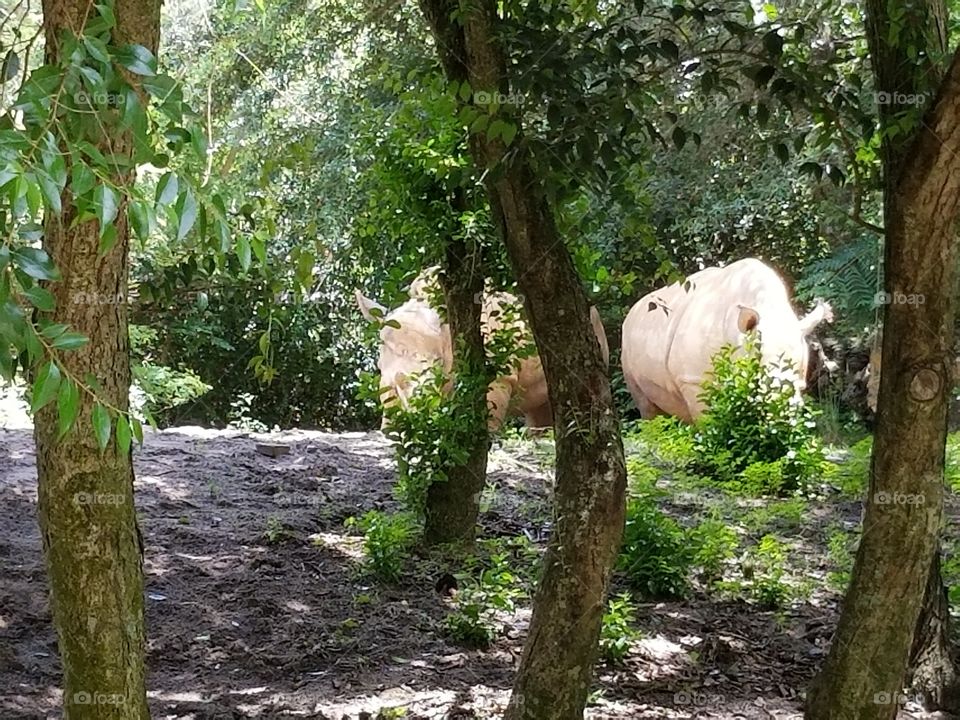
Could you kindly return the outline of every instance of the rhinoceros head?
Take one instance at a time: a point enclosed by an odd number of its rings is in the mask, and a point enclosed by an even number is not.
[[[796,386],[798,393],[805,389],[810,353],[808,337],[821,322],[833,322],[833,313],[829,304],[819,300],[814,309],[802,318],[798,319],[791,309],[775,307],[763,310],[742,305],[737,306],[736,320],[742,343],[748,333],[755,332],[759,335],[761,358],[765,365],[779,374],[784,363],[789,363],[792,367],[786,373],[786,379]]]
[[[412,298],[395,309],[390,311],[357,290],[355,296],[361,312],[368,321],[380,323],[380,353],[378,363],[380,374],[381,400],[386,405],[398,400],[404,408],[409,407],[409,399],[419,383],[421,375],[438,362],[448,372],[452,364],[452,346],[448,328],[442,321],[436,310],[420,297]]]

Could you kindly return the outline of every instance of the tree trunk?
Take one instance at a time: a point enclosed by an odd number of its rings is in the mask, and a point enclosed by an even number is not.
[[[142,548],[134,507],[133,474],[130,453],[120,454],[113,441],[102,454],[97,445],[91,421],[93,397],[81,392],[80,409],[74,429],[58,441],[57,409],[49,405],[37,413],[35,420],[38,474],[39,516],[51,592],[51,604],[64,670],[64,717],[70,720],[141,720],[149,717],[144,680],[145,647]],[[82,302],[83,298],[127,298],[129,232],[124,203],[116,217],[117,243],[105,256],[98,258],[99,228],[95,220],[73,225],[75,214],[68,188],[63,195],[63,215],[47,214],[44,225],[44,246],[60,271],[63,280],[49,285],[57,304],[50,318],[88,336],[89,344],[61,355],[61,367],[73,377],[95,376],[100,386],[102,399],[117,409],[127,411],[130,381],[126,303]],[[114,32],[115,44],[137,43],[156,51],[159,28],[159,2],[135,0],[118,0],[115,9],[118,26]],[[43,8],[47,61],[57,60],[63,30],[78,32],[93,6],[81,0],[44,0]],[[131,139],[116,131],[101,139],[102,147],[116,153],[130,153]],[[120,184],[130,184],[132,176],[114,178]]]
[[[914,636],[910,659],[910,679],[908,685],[918,696],[925,709],[932,712],[938,710],[956,712],[960,705],[960,684],[950,645],[950,618],[947,592],[941,579],[940,556],[938,547],[928,578],[924,594],[923,607]]]
[[[600,349],[590,323],[588,304],[571,259],[556,229],[553,214],[543,194],[542,180],[535,176],[521,135],[519,118],[508,118],[518,128],[508,156],[503,140],[481,133],[471,137],[471,152],[482,170],[494,213],[522,293],[547,381],[555,426],[557,459],[554,532],[544,560],[543,573],[536,596],[529,634],[506,716],[509,720],[570,720],[581,718],[590,684],[607,589],[622,535],[626,476],[620,430]],[[493,0],[421,0],[421,6],[432,28],[440,57],[449,78],[458,83],[468,79],[474,91],[500,92],[508,90],[503,56],[497,44]],[[456,10],[461,12],[462,26],[450,19]]]
[[[474,538],[481,494],[485,483],[489,438],[487,427],[486,393],[488,380],[485,365],[485,353],[481,330],[481,303],[477,300],[482,296],[484,285],[479,249],[475,243],[450,238],[445,249],[444,270],[441,278],[454,352],[454,397],[458,426],[465,433],[464,450],[466,454],[463,464],[448,468],[446,481],[431,483],[427,493],[424,536],[426,544],[462,542],[471,543]]]
[[[943,508],[943,470],[947,411],[951,382],[957,216],[960,203],[960,56],[958,52],[929,111],[906,142],[884,142],[885,196],[885,287],[892,299],[885,309],[879,401],[870,486],[861,541],[839,624],[827,662],[809,692],[806,718],[894,719],[926,590],[932,579]],[[938,77],[934,67],[945,45],[945,10],[937,0],[911,7],[908,18],[895,21],[901,32],[897,46],[890,46],[889,4],[882,0],[868,0],[868,30],[878,91],[893,99],[892,105],[881,105],[881,124],[885,129],[895,123],[894,115],[910,108],[900,107],[898,97],[919,93]],[[930,62],[911,60],[912,50]]]

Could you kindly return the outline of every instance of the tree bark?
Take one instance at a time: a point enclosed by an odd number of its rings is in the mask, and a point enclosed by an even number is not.
[[[522,135],[519,117],[510,117],[506,105],[501,111],[518,130],[508,149],[500,138],[489,139],[485,133],[471,135],[471,151],[484,176],[491,205],[518,281],[548,384],[555,425],[557,461],[555,501],[555,528],[545,558],[526,645],[506,716],[510,720],[571,720],[582,717],[591,679],[608,585],[622,535],[626,476],[620,430],[601,353],[589,320],[588,303],[570,257],[556,229],[553,214],[544,196],[542,180],[535,175]],[[469,81],[473,91],[508,92],[504,58],[497,41],[495,4],[488,0],[421,0],[421,7],[433,31],[441,61],[451,81]],[[451,19],[458,10],[461,24]]]
[[[133,473],[130,453],[120,454],[113,441],[101,454],[91,424],[92,396],[81,392],[80,410],[73,430],[58,441],[57,409],[49,405],[34,418],[38,473],[39,517],[51,592],[51,605],[64,669],[64,717],[68,720],[142,720],[148,718],[144,673],[145,647],[142,546],[134,508]],[[63,195],[63,215],[47,213],[44,223],[44,247],[61,272],[62,280],[48,285],[57,302],[50,318],[88,336],[89,344],[60,356],[61,367],[74,378],[96,377],[103,400],[119,410],[127,411],[130,381],[126,300],[127,294],[129,229],[124,201],[116,218],[117,242],[109,252],[98,258],[99,228],[95,220],[74,225],[75,213],[68,186]],[[159,30],[159,1],[117,0],[114,44],[137,43],[156,52]],[[63,31],[78,32],[94,6],[85,0],[43,0],[47,61],[57,61]],[[102,149],[122,154],[131,152],[130,137],[117,132],[99,139]],[[123,298],[124,302],[101,304],[83,298]],[[118,184],[129,185],[133,176],[114,178]]]
[[[921,614],[915,631],[909,666],[911,670],[908,685],[927,711],[949,711],[955,713],[960,706],[960,684],[950,642],[950,616],[947,592],[941,577],[939,547],[934,556],[926,585]]]
[[[839,624],[827,661],[808,694],[806,718],[894,719],[915,635],[925,594],[930,582],[941,583],[935,558],[943,511],[943,472],[947,411],[951,382],[957,216],[960,203],[960,56],[958,52],[917,130],[903,141],[886,136],[883,148],[885,179],[885,288],[894,300],[885,307],[879,401],[870,486],[861,541]],[[899,98],[924,93],[928,87],[937,87],[937,65],[946,45],[946,12],[940,0],[911,5],[905,18],[890,19],[885,0],[867,0],[867,27],[878,91],[893,102],[880,104],[882,129],[895,125],[897,114],[909,109]],[[901,32],[896,46],[888,43],[895,23]]]
[[[432,483],[428,489],[425,516],[424,540],[428,545],[448,543],[473,543],[481,496],[485,481],[489,442],[486,399],[487,377],[484,345],[481,330],[481,304],[484,282],[479,250],[475,243],[452,238],[447,241],[441,278],[454,352],[454,400],[457,411],[456,420],[463,433],[466,457],[462,464],[448,468],[446,481]],[[462,210],[462,203],[455,202],[453,210]]]

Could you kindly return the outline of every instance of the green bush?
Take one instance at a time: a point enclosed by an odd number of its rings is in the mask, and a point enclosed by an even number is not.
[[[815,424],[812,409],[796,401],[794,386],[769,371],[762,362],[757,341],[749,338],[741,352],[727,345],[713,357],[713,374],[704,382],[701,396],[708,409],[698,421],[694,434],[693,449],[697,464],[722,482],[739,482],[763,492],[793,492],[822,470],[823,454],[814,432]],[[755,463],[766,463],[750,470],[746,478],[742,475]]]
[[[377,511],[369,511],[361,519],[349,518],[346,523],[348,527],[358,527],[364,534],[364,552],[367,565],[374,574],[384,580],[392,582],[396,581],[401,577],[404,564],[414,543],[418,529],[415,518],[409,513],[390,514]]]
[[[734,557],[739,544],[739,539],[736,532],[726,523],[718,517],[713,517],[702,522],[689,532],[690,543],[694,551],[693,562],[708,582],[712,582],[722,578],[725,563]]]
[[[641,495],[628,500],[624,539],[617,567],[625,573],[628,582],[645,596],[654,597],[683,597],[689,590],[689,573],[693,560],[693,554],[685,532],[678,523],[658,509],[651,495]]]
[[[860,497],[864,495],[869,484],[873,440],[872,436],[867,436],[849,448],[849,456],[842,462],[835,465],[829,476],[830,482],[838,487],[842,494],[852,497]]]
[[[838,527],[831,531],[828,537],[828,556],[832,569],[827,574],[827,584],[830,589],[839,594],[845,593],[850,583],[858,539],[857,534],[849,533]]]
[[[607,609],[603,616],[602,621],[600,640],[600,653],[602,658],[612,664],[618,664],[623,662],[636,640],[642,634],[632,626],[636,620],[636,607],[628,593],[622,593],[608,599]]]
[[[660,464],[684,468],[694,459],[693,435],[691,427],[675,418],[663,415],[636,423],[625,433],[626,438],[639,444],[643,455]]]
[[[752,496],[777,495],[784,492],[786,480],[784,476],[784,460],[780,459],[772,462],[762,461],[753,462],[744,469],[733,483],[741,494]]]
[[[455,609],[444,620],[445,631],[455,640],[471,647],[487,648],[500,630],[497,613],[514,613],[517,601],[529,596],[533,580],[536,551],[525,538],[510,541],[505,548],[502,540],[480,541],[480,549],[491,553],[486,558],[468,557],[466,571],[458,575],[459,590],[455,600]]]
[[[783,607],[791,595],[790,588],[782,581],[785,574],[784,566],[786,561],[786,547],[772,535],[766,535],[749,552],[744,567],[744,577],[751,580],[750,588],[752,597],[763,607],[773,609]]]

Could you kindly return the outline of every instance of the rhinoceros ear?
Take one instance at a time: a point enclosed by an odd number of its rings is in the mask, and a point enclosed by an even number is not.
[[[741,333],[745,333],[755,329],[759,321],[759,315],[755,309],[744,306],[739,306],[738,323],[738,328]]]
[[[360,310],[364,318],[371,322],[377,319],[383,319],[386,314],[386,308],[375,301],[363,295],[358,288],[355,292],[355,297]]]

